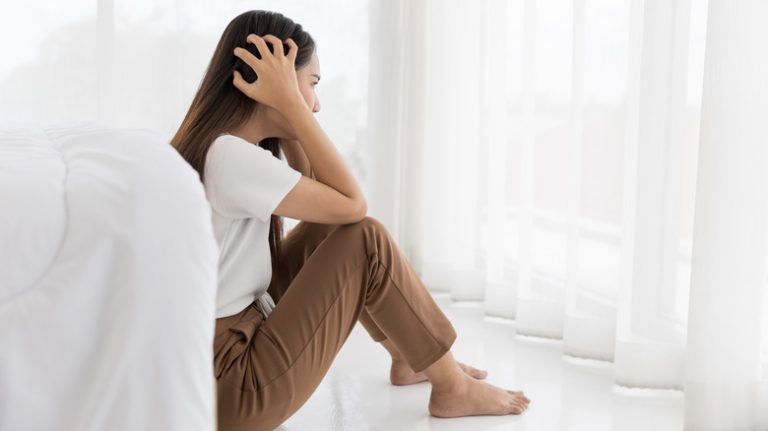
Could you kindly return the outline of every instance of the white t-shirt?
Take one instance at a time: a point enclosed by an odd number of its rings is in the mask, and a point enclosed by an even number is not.
[[[275,208],[303,176],[284,161],[273,156],[271,152],[236,136],[225,134],[215,140],[208,151],[205,167],[204,187],[212,209],[213,230],[220,249],[218,266],[219,270],[216,312],[217,318],[234,315],[256,300],[265,314],[269,314],[276,304],[267,292],[271,277],[271,259],[268,236],[271,216]]]

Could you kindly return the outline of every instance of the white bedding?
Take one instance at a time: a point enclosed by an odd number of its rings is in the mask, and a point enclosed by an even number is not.
[[[158,135],[149,131],[104,129],[96,126],[0,129],[0,430],[211,430],[215,428],[212,348],[215,306],[217,250],[211,227],[210,210],[195,171]]]

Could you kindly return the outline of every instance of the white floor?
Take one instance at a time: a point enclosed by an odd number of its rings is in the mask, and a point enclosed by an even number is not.
[[[623,430],[682,430],[683,394],[674,391],[656,392],[633,391],[617,387],[612,382],[610,364],[570,359],[562,356],[559,343],[515,336],[514,323],[484,317],[479,304],[452,304],[447,297],[436,295],[436,299],[453,323],[459,335],[452,349],[456,359],[490,371],[487,381],[499,386],[512,389],[522,388],[532,401],[528,411],[520,416],[479,416],[466,418],[442,419],[429,416],[427,409],[430,387],[427,382],[405,387],[391,386],[388,381],[389,357],[386,351],[370,339],[364,329],[358,324],[342,349],[325,379],[304,406],[278,429],[282,431],[447,430]]]

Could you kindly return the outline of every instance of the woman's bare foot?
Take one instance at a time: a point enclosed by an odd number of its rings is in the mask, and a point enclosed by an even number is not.
[[[415,373],[405,360],[393,358],[390,373],[390,380],[393,385],[402,386],[413,384],[429,380],[422,370],[422,372]],[[487,371],[481,370],[457,361],[458,364],[466,375],[475,379],[485,379],[487,376]]]
[[[433,387],[429,403],[429,411],[431,415],[436,417],[447,418],[476,415],[496,415],[521,414],[526,410],[530,401],[522,391],[513,391],[500,388],[464,375],[451,384],[441,387]]]

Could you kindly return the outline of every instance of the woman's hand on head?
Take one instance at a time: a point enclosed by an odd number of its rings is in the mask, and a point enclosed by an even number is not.
[[[233,54],[244,61],[257,74],[257,79],[252,83],[248,83],[236,69],[234,72],[233,83],[236,88],[255,101],[271,106],[285,115],[297,106],[305,106],[298,84],[295,68],[295,61],[298,49],[294,41],[290,38],[285,41],[289,48],[288,54],[284,52],[283,41],[272,35],[259,36],[251,33],[247,38],[247,42],[252,43],[256,46],[261,56],[261,60],[247,50],[241,47],[236,47]],[[272,44],[275,54],[271,53],[266,43],[267,41]]]

